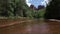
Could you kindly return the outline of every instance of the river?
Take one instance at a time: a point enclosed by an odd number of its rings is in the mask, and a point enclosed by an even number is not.
[[[0,34],[60,34],[60,22],[45,21],[40,20],[36,19],[38,20],[34,20],[30,22],[24,22],[22,23],[9,26],[3,27],[0,28]]]

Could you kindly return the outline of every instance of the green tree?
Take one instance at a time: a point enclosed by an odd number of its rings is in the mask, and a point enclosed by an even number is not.
[[[56,19],[60,18],[60,0],[52,0],[48,6],[46,8],[46,12],[44,17],[47,19]]]
[[[7,7],[7,0],[0,0],[0,16],[6,16],[7,17],[8,16]]]

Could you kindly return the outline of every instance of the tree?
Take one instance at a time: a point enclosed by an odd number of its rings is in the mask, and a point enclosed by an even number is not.
[[[49,19],[60,19],[60,0],[52,0],[48,6],[46,8],[46,12],[44,18]]]
[[[7,0],[0,0],[0,16],[6,16],[7,17],[8,16],[7,7]]]

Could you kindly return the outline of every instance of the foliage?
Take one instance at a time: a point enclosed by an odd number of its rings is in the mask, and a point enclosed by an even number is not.
[[[6,16],[10,18],[12,17],[14,18],[14,17],[29,17],[29,18],[39,18],[42,17],[43,13],[44,13],[44,9],[41,9],[41,10],[34,10],[29,8],[25,2],[25,0],[8,0],[1,3],[0,3],[0,16],[1,16],[1,13],[4,13],[2,14],[3,16]],[[1,5],[5,5],[1,7]],[[1,11],[2,8],[3,12]],[[4,3],[4,2],[7,2],[7,3]],[[5,6],[7,4],[7,6]],[[4,9],[5,7],[6,9]],[[2,0],[1,0],[2,1]],[[3,3],[3,4],[2,4]],[[7,7],[7,8],[6,8]],[[4,9],[4,10],[3,9]],[[4,15],[3,15],[4,14]]]
[[[60,0],[53,0],[49,3],[51,4],[46,7],[46,12],[44,17],[47,19],[58,19],[60,16]]]
[[[0,0],[0,16],[6,16],[7,18],[8,14],[7,9],[6,8],[7,4],[6,0]]]

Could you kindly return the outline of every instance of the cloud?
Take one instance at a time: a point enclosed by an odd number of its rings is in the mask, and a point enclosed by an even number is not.
[[[26,4],[30,7],[31,3],[28,2],[31,0],[26,0]]]
[[[40,3],[40,5],[44,5],[46,8],[46,4],[50,3],[49,2],[48,0],[26,0],[26,4],[30,7],[31,4],[34,4],[36,8],[39,4],[37,3]]]
[[[46,7],[47,4],[49,3],[48,0],[45,0],[41,2],[41,5],[44,5]]]

